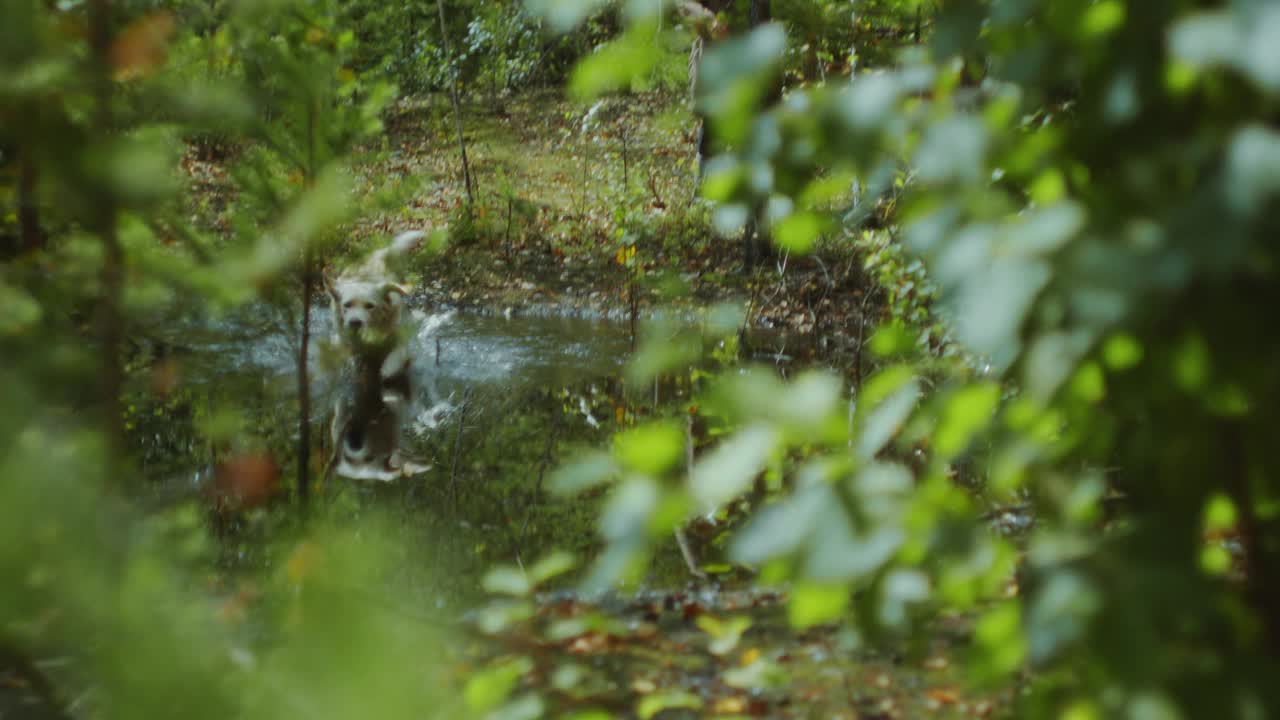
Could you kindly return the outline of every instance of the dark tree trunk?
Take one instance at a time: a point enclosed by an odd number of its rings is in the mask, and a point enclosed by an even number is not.
[[[751,26],[754,27],[772,20],[771,5],[771,0],[751,0],[749,17]]]
[[[304,513],[309,505],[311,490],[310,466],[311,458],[311,402],[309,378],[309,351],[311,328],[310,315],[315,276],[314,260],[310,246],[304,248],[301,272],[302,290],[302,311],[299,354],[297,364],[299,403],[299,431],[297,485],[297,500]],[[313,185],[317,170],[316,163],[316,125],[318,109],[313,100],[308,107],[306,178],[306,185],[309,190]]]
[[[121,313],[124,259],[116,228],[117,210],[113,188],[102,187],[92,201],[90,224],[102,243],[104,254],[100,277],[102,296],[97,309],[97,331],[101,343],[102,363],[102,383],[101,390],[104,431],[108,441],[109,457],[106,475],[111,483],[118,483],[122,474],[124,451],[124,432],[120,398],[123,382],[121,347],[123,339],[123,320]],[[111,62],[110,54],[113,31],[111,0],[90,0],[88,7],[88,29],[91,54],[94,60],[93,94],[94,98],[94,132],[99,139],[105,139],[113,130]]]

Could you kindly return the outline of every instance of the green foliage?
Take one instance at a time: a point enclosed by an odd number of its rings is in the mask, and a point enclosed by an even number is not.
[[[963,607],[978,612],[971,668],[974,680],[999,681],[1027,668],[1034,670],[1025,715],[1050,715],[1069,703],[1083,716],[1257,716],[1277,699],[1266,677],[1280,662],[1274,463],[1267,440],[1274,426],[1276,340],[1265,315],[1275,302],[1275,134],[1268,126],[1278,85],[1272,48],[1280,46],[1274,6],[1250,2],[1204,13],[1182,3],[959,3],[925,11],[929,43],[901,54],[890,67],[769,101],[771,85],[797,42],[796,23],[765,26],[707,49],[697,99],[727,149],[709,164],[704,194],[718,203],[717,224],[730,229],[764,206],[778,243],[794,254],[842,221],[859,238],[860,213],[834,214],[820,202],[830,175],[862,177],[873,201],[898,176],[895,215],[905,241],[874,242],[870,260],[904,335],[955,341],[940,385],[934,360],[910,354],[852,391],[852,420],[834,380],[802,405],[807,423],[784,411],[805,383],[776,387],[749,374],[706,403],[725,424],[723,438],[699,457],[684,488],[678,470],[628,476],[616,493],[630,500],[628,522],[611,524],[602,572],[617,580],[633,571],[616,557],[643,558],[667,527],[645,522],[667,495],[722,503],[746,489],[758,474],[783,476],[783,491],[740,532],[732,546],[736,559],[793,579],[792,618],[801,625],[845,617],[871,638],[918,629],[922,610]],[[982,500],[951,480],[963,468],[990,481],[988,503],[1030,502],[1034,513],[1014,602],[1003,598],[1018,552],[979,521]],[[1240,514],[1245,575],[1223,584],[1220,552],[1202,567],[1202,517],[1225,517],[1223,498]],[[903,343],[884,333],[876,338],[885,353],[902,353]],[[1114,522],[1101,520],[1107,496],[1122,505]],[[974,376],[965,365],[995,370],[1004,384]],[[916,6],[889,4],[909,18]]]
[[[349,67],[354,36],[339,25],[333,7],[322,3],[242,4],[178,29],[171,11],[94,4],[55,9],[22,0],[5,0],[0,61],[0,144],[4,165],[31,163],[39,182],[17,190],[36,212],[32,219],[4,216],[0,229],[36,222],[38,243],[5,251],[0,291],[6,298],[0,379],[0,529],[6,546],[0,553],[0,654],[8,658],[61,658],[60,668],[48,673],[48,709],[98,717],[182,715],[198,717],[364,716],[455,716],[457,711],[441,694],[422,649],[440,642],[436,627],[383,589],[392,572],[385,532],[370,521],[361,531],[339,530],[317,517],[311,532],[292,535],[280,520],[262,574],[217,586],[226,577],[212,572],[216,544],[205,527],[229,522],[202,496],[173,498],[174,509],[141,513],[131,500],[143,493],[134,463],[147,463],[145,452],[123,458],[113,427],[141,434],[157,423],[189,422],[191,447],[205,450],[213,474],[243,472],[269,496],[280,470],[269,462],[238,466],[235,454],[282,437],[277,426],[253,438],[254,426],[225,420],[234,413],[193,398],[199,392],[166,379],[155,327],[200,313],[213,315],[277,292],[307,252],[322,245],[352,213],[345,155],[356,142],[378,130],[389,87],[363,81]],[[178,192],[178,161],[187,158],[186,138],[205,143],[211,132],[237,149],[230,220],[219,234],[196,225]],[[144,398],[120,396],[130,387],[100,379],[123,367],[157,384]],[[105,37],[106,46],[86,47],[86,37]],[[255,615],[252,631],[242,617],[249,605]],[[180,406],[195,417],[173,418]]]
[[[834,243],[851,244],[891,320],[869,343],[877,363],[856,388],[828,370],[780,380],[770,369],[698,366],[710,336],[726,338],[714,362],[735,361],[737,316],[708,312],[708,334],[661,327],[648,333],[625,378],[640,387],[675,371],[697,378],[696,395],[674,412],[645,417],[550,479],[557,492],[606,491],[598,523],[604,546],[583,581],[602,588],[635,582],[682,521],[752,497],[753,512],[722,532],[727,558],[789,588],[788,619],[797,628],[844,623],[872,644],[919,646],[941,616],[971,627],[967,680],[1018,688],[1018,716],[1261,717],[1280,702],[1273,680],[1280,664],[1280,478],[1273,452],[1280,352],[1269,311],[1276,305],[1280,11],[1270,2],[1205,9],[1186,2],[858,2],[833,2],[776,2],[774,22],[748,28],[746,2],[723,14],[733,37],[708,44],[694,102],[720,144],[702,188],[712,210],[617,210],[609,236],[582,245],[623,267],[630,296],[658,272],[668,232],[693,236],[708,214],[721,231],[759,220],[788,258]],[[523,687],[534,666],[525,656],[503,657],[470,676],[455,708],[425,675],[438,637],[391,593],[395,548],[380,531],[318,529],[295,538],[279,532],[261,585],[260,634],[219,618],[194,568],[208,567],[211,544],[192,505],[143,517],[121,499],[134,491],[117,432],[164,422],[181,402],[121,403],[122,370],[149,366],[149,326],[181,314],[180,299],[219,311],[291,289],[285,279],[354,215],[346,155],[381,128],[393,77],[412,90],[437,90],[453,77],[489,93],[567,77],[577,98],[683,86],[688,30],[671,24],[663,3],[538,0],[526,5],[449,1],[441,29],[435,5],[302,2],[154,6],[0,1],[0,223],[6,260],[0,271],[0,393],[0,644],[7,655],[68,658],[52,676],[53,704],[88,693],[91,716],[293,716],[542,716],[545,700]],[[533,593],[572,569],[567,555],[552,555],[531,567],[496,567],[484,585],[505,598],[478,615],[481,630],[499,633],[534,617]],[[176,183],[175,165],[192,154],[234,157],[225,226],[202,228]],[[262,439],[219,406],[193,409],[188,440],[219,456]],[[637,704],[639,717],[704,709],[704,697],[665,687]],[[463,241],[507,234],[482,201],[454,219],[453,236]],[[713,654],[730,654],[749,630],[746,621],[702,620]],[[767,664],[747,663],[725,682],[765,686]],[[989,518],[1027,517],[1017,533],[997,532]],[[593,156],[578,159],[585,207]],[[444,32],[461,51],[446,59]],[[670,203],[651,185],[653,209]],[[506,182],[506,209],[521,194]],[[606,635],[606,621],[578,622]]]
[[[280,542],[280,557],[260,583],[270,598],[271,634],[246,633],[236,593],[211,598],[193,590],[201,578],[192,575],[190,562],[209,542],[195,505],[145,518],[101,489],[102,447],[89,435],[67,433],[42,419],[18,420],[6,416],[3,427],[7,441],[0,456],[0,499],[4,508],[0,575],[7,590],[0,599],[4,646],[36,657],[59,656],[67,660],[52,676],[60,698],[87,697],[93,716],[125,718],[180,711],[190,717],[280,717],[304,705],[317,717],[350,719],[372,711],[383,717],[451,716],[422,649],[442,641],[436,626],[421,621],[413,609],[388,594],[371,607],[365,585],[381,586],[391,568],[385,564],[391,548],[386,530],[371,524],[359,533],[322,523],[308,539]],[[8,372],[1,381],[7,398],[30,397]]]

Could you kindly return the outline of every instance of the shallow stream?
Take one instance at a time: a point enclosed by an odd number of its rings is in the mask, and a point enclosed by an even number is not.
[[[595,524],[598,497],[567,500],[544,493],[545,479],[579,447],[604,447],[619,426],[689,397],[687,378],[640,389],[627,387],[622,374],[632,346],[629,323],[539,313],[516,317],[445,312],[414,313],[408,342],[413,368],[410,396],[397,421],[394,444],[411,470],[392,482],[347,479],[338,472],[316,485],[330,511],[353,521],[373,511],[394,521],[396,586],[428,614],[453,622],[483,614],[482,575],[497,564],[526,566],[553,549],[588,560],[597,547]],[[958,694],[948,658],[955,633],[940,627],[925,666],[904,664],[893,655],[861,649],[857,637],[836,627],[794,632],[786,622],[782,592],[692,582],[673,540],[656,558],[645,589],[620,595],[584,597],[567,588],[540,595],[528,619],[503,628],[470,649],[465,663],[499,661],[513,652],[529,657],[536,667],[527,689],[542,692],[560,708],[604,707],[624,717],[666,693],[674,704],[661,718],[719,715],[767,717],[981,717],[993,713],[992,701]],[[139,344],[129,423],[149,492],[159,504],[206,494],[216,459],[248,451],[269,453],[280,464],[281,508],[294,477],[297,436],[296,318],[261,305],[222,319],[156,322]],[[321,467],[341,438],[330,427],[353,381],[326,345],[332,322],[326,307],[312,316],[313,436],[321,439],[311,467]],[[222,567],[252,571],[273,562],[271,513],[246,513],[222,539]],[[784,362],[788,338],[766,336],[755,341],[757,362]],[[708,635],[706,617],[747,627],[732,645]],[[545,633],[570,621],[583,625],[579,634],[551,641]],[[576,667],[572,688],[538,686]],[[208,439],[229,423],[237,440],[217,447]]]

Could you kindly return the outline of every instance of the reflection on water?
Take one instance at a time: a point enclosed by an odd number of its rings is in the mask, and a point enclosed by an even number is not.
[[[474,589],[479,575],[494,563],[523,564],[554,548],[589,557],[597,545],[595,526],[598,497],[564,502],[543,492],[546,477],[578,448],[605,446],[618,425],[652,414],[655,403],[681,403],[691,390],[689,376],[665,378],[662,386],[628,389],[621,374],[631,346],[629,326],[624,322],[542,315],[507,317],[449,312],[412,312],[407,340],[412,370],[406,387],[361,384],[329,341],[333,322],[327,307],[318,307],[312,315],[312,431],[320,447],[311,467],[333,469],[331,477],[322,476],[315,490],[355,515],[371,505],[401,518],[406,549],[459,583]],[[170,320],[146,330],[146,351],[176,390],[161,394],[137,372],[131,398],[131,432],[148,491],[160,502],[201,491],[217,464],[238,453],[268,456],[280,465],[280,488],[290,489],[297,459],[297,316],[262,304],[216,319]],[[686,575],[674,542],[668,555],[658,559],[679,583]],[[211,429],[225,425],[227,414],[236,418],[231,440],[210,442]],[[782,337],[776,347],[754,342],[772,358],[788,350]],[[234,562],[255,563],[253,546],[240,547]]]
[[[627,324],[580,318],[486,316],[451,312],[413,312],[407,341],[413,368],[406,387],[365,384],[329,345],[332,322],[327,306],[312,315],[313,430],[324,455],[312,459],[313,467],[332,465],[333,476],[316,488],[326,495],[355,495],[357,506],[376,505],[403,518],[406,547],[418,547],[422,559],[441,566],[461,583],[478,586],[477,576],[493,562],[530,562],[554,546],[587,555],[595,545],[593,504],[586,502],[561,502],[543,493],[544,478],[577,447],[602,445],[624,415],[627,402],[620,376],[631,344]],[[237,441],[270,453],[282,465],[281,486],[291,487],[297,427],[296,357],[298,319],[269,306],[255,306],[221,318],[167,322],[146,332],[152,357],[174,369],[177,391],[160,397],[142,373],[135,374],[133,436],[148,490],[160,499],[187,496],[207,481],[213,467],[236,448],[209,444],[208,426],[228,411],[238,419]],[[241,550],[236,562],[254,562],[252,547]],[[393,483],[351,481],[339,476],[398,480]]]

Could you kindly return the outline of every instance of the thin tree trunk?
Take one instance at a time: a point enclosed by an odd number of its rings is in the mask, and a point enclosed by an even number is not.
[[[623,179],[623,186],[624,200],[629,187],[629,157],[628,128],[624,121],[622,128],[622,155],[624,176]]]
[[[311,493],[310,463],[311,459],[311,412],[309,374],[309,351],[311,328],[310,319],[312,295],[314,291],[313,257],[309,246],[303,250],[302,275],[302,309],[300,347],[297,364],[299,403],[299,424],[298,463],[296,485],[298,503],[304,510],[308,507]],[[306,186],[309,190],[313,186],[315,174],[315,129],[317,108],[313,100],[308,109],[308,157],[305,172]]]
[[[310,493],[311,415],[308,355],[309,357],[311,297],[314,290],[311,253],[308,249],[305,253],[302,270],[302,305],[301,338],[297,369],[299,401],[299,431],[297,485],[298,502],[304,510],[308,505]]]
[[[123,337],[121,306],[124,258],[116,227],[117,208],[113,188],[100,188],[94,202],[92,223],[103,245],[104,257],[100,275],[102,298],[98,308],[98,331],[102,347],[102,410],[109,455],[107,477],[112,484],[120,482],[123,467],[124,435],[121,401],[123,370],[120,354]],[[113,128],[110,50],[112,35],[112,9],[109,0],[89,0],[88,10],[90,47],[94,61],[95,130],[99,139],[105,139]]]
[[[770,241],[767,220],[764,216],[765,204],[763,200],[758,200],[753,203],[750,218],[744,231],[743,241],[745,271],[749,273],[765,258],[769,250]],[[755,28],[772,20],[771,4],[770,0],[751,0],[749,15],[751,27]],[[764,99],[764,106],[775,104],[781,97],[781,84],[773,80],[773,85]]]
[[[464,181],[469,206],[474,204],[473,186],[465,142],[460,104],[459,75],[458,68],[454,67],[452,74],[451,94],[464,177]],[[453,58],[443,6],[443,0],[437,0],[437,4],[442,36],[447,62],[453,65]]]
[[[771,0],[751,0],[749,15],[750,23],[752,27],[772,21],[771,4]]]
[[[628,282],[627,286],[629,311],[630,351],[634,353],[637,347],[638,298],[636,294],[636,277],[634,268],[627,268],[628,274]]]
[[[507,199],[507,214],[506,227],[504,235],[504,256],[509,265],[511,261],[512,252],[511,241],[511,231],[513,216],[513,207],[514,199],[512,195],[508,194]]]

